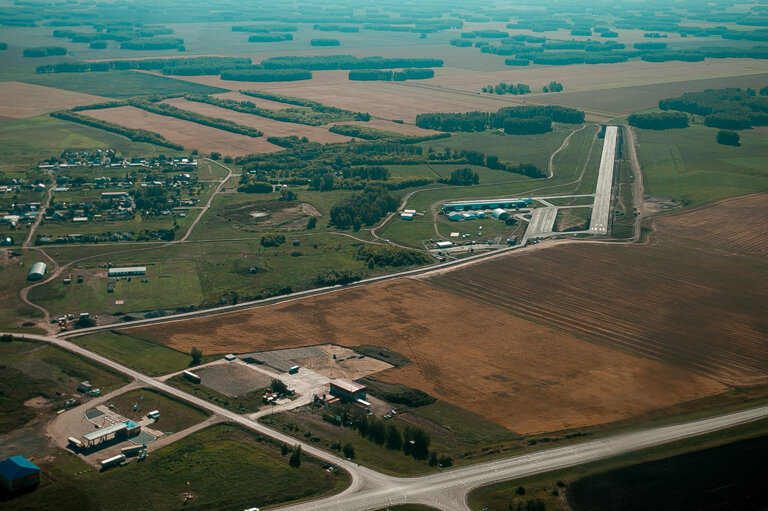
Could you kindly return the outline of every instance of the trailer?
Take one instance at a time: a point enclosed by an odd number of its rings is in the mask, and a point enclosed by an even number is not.
[[[124,454],[120,454],[113,457],[101,461],[101,466],[102,470],[118,465],[122,463],[126,460],[126,456]]]
[[[296,374],[298,373],[300,368],[298,365],[291,366],[288,372],[290,374]]]
[[[154,410],[148,413],[147,414],[147,418],[153,419],[154,420],[158,420],[160,416],[160,412],[158,410]]]
[[[137,455],[144,449],[146,449],[146,445],[142,444],[143,445],[138,445],[127,447],[121,448],[121,455],[126,456],[130,456]]]
[[[184,370],[183,373],[183,377],[188,380],[192,382],[197,384],[201,383],[201,377],[198,375],[188,370]]]
[[[78,450],[83,448],[83,442],[78,439],[74,437],[69,437],[68,440],[68,444],[71,448],[76,449]]]

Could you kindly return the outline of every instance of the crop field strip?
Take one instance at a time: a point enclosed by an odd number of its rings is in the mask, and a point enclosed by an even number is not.
[[[47,87],[17,82],[0,82],[0,116],[10,118],[20,118],[31,117],[57,110],[71,108],[75,106],[86,105],[104,101],[104,98],[95,95],[85,94]]]
[[[307,137],[310,141],[322,143],[343,142],[349,141],[350,137],[344,136],[329,132],[327,128],[279,121],[203,103],[191,101],[181,98],[173,98],[162,102],[181,109],[211,117],[226,119],[242,125],[254,127],[264,132],[265,136],[285,137],[290,136]]]
[[[667,232],[669,222],[678,230],[690,214],[714,225],[727,206],[721,205],[657,220],[661,242],[644,246],[602,246],[568,245],[488,262],[427,279],[429,283],[456,294],[495,306],[505,311],[571,332],[591,340],[736,384],[762,383],[767,379],[768,353],[766,325],[761,319],[742,313],[755,307],[764,311],[768,306],[768,292],[760,283],[765,281],[764,269],[752,256],[744,257],[738,265],[733,264],[735,256],[723,258],[723,245],[713,248],[709,240],[714,234],[706,233],[692,246]],[[740,236],[748,236],[754,224],[764,230],[765,222],[751,220],[749,212],[766,198],[764,194],[741,200],[752,204],[733,212],[731,223]],[[634,268],[628,280],[623,267]]]
[[[220,151],[225,155],[238,156],[259,152],[273,152],[283,149],[266,141],[264,137],[255,138],[229,132],[187,121],[149,112],[130,106],[93,110],[87,110],[80,113],[99,119],[119,124],[131,128],[145,129],[159,133],[171,141],[188,148],[195,148],[203,152]]]

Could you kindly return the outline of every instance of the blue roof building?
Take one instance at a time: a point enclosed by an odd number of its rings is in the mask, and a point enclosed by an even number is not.
[[[41,469],[24,457],[18,455],[6,459],[0,462],[0,486],[9,492],[13,492],[38,485],[40,481],[40,475]]]

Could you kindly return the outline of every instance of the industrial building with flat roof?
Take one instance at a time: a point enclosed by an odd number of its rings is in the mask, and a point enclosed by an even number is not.
[[[493,210],[499,208],[513,208],[517,209],[526,207],[532,205],[532,199],[528,198],[508,198],[506,199],[494,199],[484,200],[462,201],[456,201],[443,204],[442,209],[446,212],[480,210]]]
[[[106,441],[110,435],[114,435],[116,437],[126,437],[135,435],[141,433],[141,426],[138,424],[130,420],[122,421],[86,434],[82,437],[88,447]]]
[[[112,268],[108,270],[108,277],[134,276],[145,275],[147,271],[145,266],[137,266],[135,267],[128,267]]]
[[[366,386],[344,378],[331,381],[329,391],[332,396],[337,397],[343,400],[351,401],[364,400],[366,397]]]

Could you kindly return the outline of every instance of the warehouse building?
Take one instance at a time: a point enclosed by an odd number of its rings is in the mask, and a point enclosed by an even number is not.
[[[110,439],[110,436],[114,435],[114,438],[126,438],[137,435],[141,432],[141,426],[133,421],[127,420],[123,422],[119,422],[86,434],[82,437],[86,446],[92,446],[106,441]]]
[[[14,492],[36,486],[40,483],[40,477],[41,469],[27,459],[23,456],[18,455],[6,459],[0,462],[0,486],[8,492]]]
[[[47,270],[47,265],[42,262],[35,262],[32,266],[28,275],[28,280],[32,281],[37,280],[42,280]]]
[[[517,209],[527,207],[532,205],[532,199],[528,198],[510,198],[508,199],[495,199],[484,201],[480,200],[472,201],[458,201],[446,203],[442,206],[444,212],[468,211],[479,210],[493,210],[499,208],[510,208]]]
[[[337,379],[330,382],[330,389],[329,391],[332,396],[340,398],[341,400],[352,401],[364,400],[366,397],[366,386],[347,379]]]
[[[112,268],[108,270],[108,277],[136,276],[145,275],[147,271],[145,266],[138,266],[136,267],[128,267]]]

